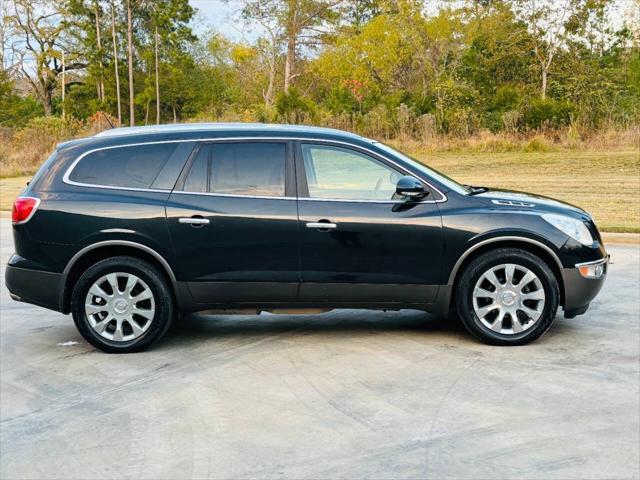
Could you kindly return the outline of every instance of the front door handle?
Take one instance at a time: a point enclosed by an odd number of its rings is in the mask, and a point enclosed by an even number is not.
[[[317,222],[312,222],[306,223],[306,227],[308,228],[322,230],[332,230],[337,229],[338,225],[327,220],[321,220]]]
[[[179,223],[184,224],[189,224],[193,226],[199,226],[206,225],[210,223],[210,220],[204,218],[200,216],[193,216],[191,217],[183,217],[178,219]]]

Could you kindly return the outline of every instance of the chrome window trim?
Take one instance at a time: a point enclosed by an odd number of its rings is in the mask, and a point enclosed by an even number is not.
[[[254,195],[230,194],[219,193],[211,192],[193,192],[181,190],[175,190],[170,193],[175,194],[195,195],[206,196],[223,197],[240,198],[261,199],[284,200],[296,200],[296,197],[280,196]]]
[[[77,164],[86,156],[97,151],[145,145],[190,142],[217,142],[240,141],[295,141],[342,145],[363,150],[372,155],[377,156],[392,164],[406,174],[414,177],[425,183],[433,191],[438,193],[443,198],[436,200],[424,200],[418,203],[445,203],[448,199],[445,194],[422,177],[411,172],[395,161],[390,159],[386,156],[362,146],[349,142],[338,140],[304,137],[295,137],[289,136],[273,137],[234,136],[232,137],[197,138],[138,142],[94,148],[87,151],[78,156],[67,169],[63,177],[63,182],[72,186],[130,191],[162,193],[168,193],[172,190],[113,186],[84,183],[71,180],[70,176]],[[314,201],[326,201],[376,203],[405,203],[402,201],[353,200],[349,199],[321,199],[304,197],[297,200]],[[276,197],[209,193],[174,191],[174,193],[182,193],[204,195],[241,197],[249,198],[290,199],[295,197]]]
[[[466,258],[477,249],[487,244],[496,243],[503,241],[520,241],[533,244],[540,247],[549,253],[555,261],[560,269],[561,270],[564,268],[558,256],[550,247],[539,241],[527,237],[517,236],[501,236],[499,237],[495,237],[481,241],[473,245],[463,252],[463,253],[458,259],[453,267],[448,279],[448,285],[452,285],[456,277],[458,270]]]
[[[366,200],[344,199],[324,199],[303,197],[299,198],[287,196],[278,197],[276,196],[254,195],[229,194],[210,192],[192,192],[180,190],[173,190],[171,194],[199,195],[204,196],[225,197],[259,199],[282,200],[316,201],[331,202],[369,203],[388,204],[406,203],[401,200]],[[419,202],[423,204],[427,202]]]

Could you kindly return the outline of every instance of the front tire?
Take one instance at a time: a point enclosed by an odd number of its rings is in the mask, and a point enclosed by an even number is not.
[[[119,256],[99,261],[84,272],[75,284],[71,299],[71,310],[74,321],[80,333],[93,346],[107,353],[129,353],[146,349],[162,337],[168,329],[174,316],[174,302],[168,283],[158,270],[152,265],[138,258]]]
[[[555,317],[558,308],[560,295],[558,283],[554,274],[544,260],[527,251],[515,248],[501,248],[483,254],[471,262],[464,270],[456,286],[456,308],[463,325],[474,335],[486,343],[494,345],[522,345],[537,339],[549,329]]]

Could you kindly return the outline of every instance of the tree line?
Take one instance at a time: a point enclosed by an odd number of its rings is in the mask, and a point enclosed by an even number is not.
[[[572,124],[588,129],[636,126],[640,118],[640,1],[634,0],[487,0],[444,2],[436,9],[424,0],[240,0],[235,20],[249,33],[244,41],[233,40],[214,30],[194,27],[196,10],[185,0],[4,0],[1,5],[0,126],[19,127],[34,117],[62,115],[83,120],[101,111],[116,123],[134,125],[196,120],[230,120],[321,124],[349,129],[376,136],[447,134],[468,135],[483,130],[514,132],[557,128]]]

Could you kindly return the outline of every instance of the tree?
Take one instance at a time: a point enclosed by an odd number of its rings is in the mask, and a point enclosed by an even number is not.
[[[118,45],[116,31],[116,15],[114,1],[110,0],[111,14],[111,28],[112,38],[113,54],[114,72],[116,91],[117,113],[118,124],[120,125],[122,121],[121,102],[120,85],[118,59]]]
[[[547,94],[548,78],[552,64],[558,52],[566,43],[572,31],[577,29],[576,16],[589,6],[589,0],[516,0],[515,4],[517,11],[527,24],[531,32],[532,48],[541,74],[540,91],[541,98],[545,99]]]
[[[65,25],[62,19],[65,12],[63,6],[59,1],[49,0],[14,0],[14,12],[7,19],[21,37],[20,43],[12,46],[18,58],[17,66],[24,77],[30,84],[43,105],[45,117],[53,114],[53,96],[57,86],[58,75],[62,72],[61,50],[69,51],[70,47],[65,35]],[[66,71],[86,68],[86,63],[78,61],[66,62]],[[74,58],[73,52],[66,57]]]
[[[273,45],[282,43],[285,51],[284,74],[284,91],[287,93],[294,79],[300,74],[296,72],[296,61],[298,50],[301,46],[312,48],[319,46],[323,37],[328,33],[327,27],[338,20],[339,15],[336,9],[344,0],[244,0],[243,15],[245,19],[257,21],[263,25],[268,25],[267,30],[272,38]]]
[[[135,102],[134,83],[133,60],[133,26],[132,13],[131,0],[127,0],[127,41],[128,63],[128,77],[129,85],[128,83],[129,93],[129,114],[130,126],[135,126]]]

